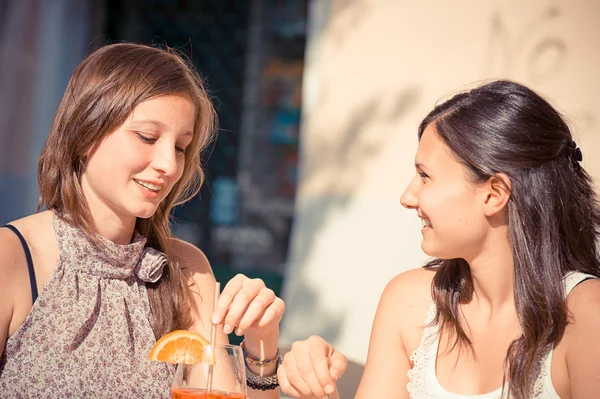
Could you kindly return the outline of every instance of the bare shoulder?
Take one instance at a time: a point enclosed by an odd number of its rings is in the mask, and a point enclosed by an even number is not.
[[[43,286],[58,262],[59,254],[58,244],[53,226],[53,211],[43,211],[9,223],[17,228],[24,238],[31,253],[33,263],[40,288]],[[21,252],[24,250],[19,246]]]
[[[600,355],[600,343],[595,338],[600,330],[600,297],[600,279],[589,279],[576,286],[567,297],[567,306],[569,318],[569,322],[566,328],[564,337],[566,342],[566,350],[567,358],[575,353],[583,342],[587,348],[585,353],[590,354],[593,352],[593,347],[597,347],[596,352]]]
[[[390,284],[399,285],[406,289],[415,290],[420,290],[427,286],[428,290],[435,275],[435,270],[430,269],[422,267],[412,269],[408,270],[397,275],[390,281]]]
[[[388,309],[396,313],[402,314],[402,320],[398,322],[404,327],[418,325],[422,324],[428,309],[431,303],[431,283],[436,271],[420,267],[406,271],[394,277],[386,286],[380,300],[380,307]]]
[[[177,238],[172,238],[172,242],[175,260],[188,280],[189,287],[192,294],[193,303],[192,303],[194,323],[193,329],[206,336],[210,331],[210,322],[208,319],[212,311],[212,301],[215,291],[215,278],[208,260],[202,250],[192,244]]]
[[[2,255],[0,258],[0,307],[4,308],[8,303],[12,303],[12,297],[15,279],[19,278],[26,273],[26,261],[22,246],[18,237],[12,231],[7,228],[0,228],[0,252]]]
[[[47,234],[53,231],[52,226],[53,212],[48,210],[27,216],[9,223],[18,228],[21,233],[28,239],[28,236],[37,237],[41,234]]]
[[[177,238],[172,238],[172,242],[174,253],[174,259],[178,264],[183,273],[189,280],[193,292],[205,294],[213,292],[215,279],[212,269],[208,260],[204,253],[197,247],[192,244]]]
[[[4,345],[4,340],[11,335],[22,323],[32,306],[27,260],[23,246],[18,236],[8,228],[0,228],[0,278],[0,345]],[[31,253],[35,260],[38,253],[37,247],[51,238],[46,237],[46,226],[48,215],[45,211],[9,223],[19,231],[24,238]]]
[[[570,325],[578,329],[593,327],[598,331],[600,330],[600,312],[597,311],[600,309],[600,279],[590,279],[581,283],[573,289],[567,298],[567,306],[570,318]]]
[[[212,274],[212,270],[209,262],[203,251],[191,243],[173,237],[171,240],[173,246],[175,259],[183,269],[189,269],[190,272],[195,273],[208,273]]]
[[[407,371],[412,367],[411,355],[418,347],[423,331],[423,324],[431,299],[430,291],[431,281],[436,272],[421,268],[406,271],[394,277],[386,286],[381,296],[373,324],[366,365],[356,397],[360,398],[383,397],[407,397],[406,385],[408,381]]]
[[[412,269],[404,272],[394,277],[387,285],[382,296],[382,300],[387,300],[392,301],[401,306],[404,305],[409,308],[415,308],[420,310],[428,308],[431,301],[431,286],[435,271],[421,267],[421,268]]]
[[[7,228],[0,228],[0,252],[2,255],[0,258],[0,276],[1,278],[3,273],[6,273],[13,268],[12,267],[16,261],[23,258],[23,251],[22,246],[17,235]]]
[[[431,291],[431,286],[435,271],[421,267],[404,272],[396,276],[387,284],[380,301],[381,316],[393,321],[388,327],[398,332],[407,356],[416,350],[420,342],[427,313],[432,302]]]
[[[19,237],[12,231],[8,228],[0,228],[0,252],[2,255],[0,258],[0,281],[5,282],[12,281],[12,277],[23,275],[27,273],[25,253]],[[44,246],[44,243],[53,239],[53,234],[48,233],[48,226],[51,222],[52,213],[48,211],[28,216],[8,223],[17,229],[24,238],[33,256],[35,256],[36,249]]]
[[[568,371],[568,384],[572,397],[600,398],[600,380],[597,375],[600,368],[600,343],[597,338],[600,328],[600,279],[591,279],[583,282],[573,289],[567,298],[567,306],[569,314],[569,323],[564,333],[566,364]]]
[[[13,291],[15,284],[16,274],[19,268],[15,267],[18,262],[17,248],[19,247],[19,242],[15,235],[9,230],[5,228],[0,228],[0,251],[3,255],[0,258],[0,356],[2,353],[5,342],[10,333],[10,327],[13,317],[17,300]]]

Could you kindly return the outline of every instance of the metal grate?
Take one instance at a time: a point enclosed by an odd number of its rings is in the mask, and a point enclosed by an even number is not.
[[[105,5],[104,24],[104,42],[130,41],[158,45],[166,44],[180,50],[189,57],[204,79],[211,94],[214,98],[220,123],[220,131],[205,164],[208,180],[201,192],[201,201],[197,198],[176,209],[176,219],[198,221],[197,225],[205,227],[186,235],[195,239],[193,243],[203,248],[210,248],[209,210],[211,199],[210,182],[217,176],[235,177],[237,173],[238,139],[242,109],[248,16],[250,2],[231,0],[208,1],[198,0],[191,1],[143,0],[124,1],[118,0],[104,0]]]
[[[297,134],[299,119],[299,93],[305,41],[307,0],[130,0],[98,0],[104,3],[104,42],[130,41],[160,45],[165,43],[187,53],[206,81],[217,108],[221,130],[205,166],[207,181],[201,192],[201,196],[176,209],[175,215],[181,222],[174,225],[176,234],[203,249],[215,267],[236,268],[250,274],[259,269],[263,278],[268,271],[281,276],[287,252],[295,191],[295,166],[297,162]]]

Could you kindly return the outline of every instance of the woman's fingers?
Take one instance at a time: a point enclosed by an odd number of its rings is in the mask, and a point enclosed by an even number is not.
[[[325,340],[317,336],[313,336],[304,341],[299,341],[294,343],[289,353],[285,355],[283,364],[280,368],[283,378],[280,384],[284,393],[294,397],[323,398],[335,392],[335,382],[342,375],[346,368],[346,358],[341,354],[333,349]]]
[[[226,285],[223,290],[220,294],[217,304],[213,313],[211,320],[214,324],[222,324],[235,298],[238,293],[242,288],[247,277],[240,274],[238,274],[229,281]]]
[[[293,387],[296,391],[300,393],[300,397],[304,397],[312,395],[312,390],[308,383],[305,380],[303,375],[299,369],[297,363],[297,357],[305,355],[292,349],[292,352],[285,355],[283,363],[280,367],[284,368],[287,379],[291,387]]]
[[[236,332],[238,335],[242,335],[246,331],[252,326],[259,323],[263,317],[272,317],[272,314],[266,314],[266,310],[271,306],[277,297],[272,290],[265,287],[258,292],[258,293],[250,302],[245,311],[241,316],[241,320],[237,324],[238,328]],[[269,320],[270,323],[273,320]]]
[[[231,333],[237,326],[236,335],[243,335],[249,330],[270,328],[279,323],[285,309],[285,304],[271,289],[267,288],[261,279],[250,279],[240,274],[230,280],[221,294],[211,320],[215,324],[223,324],[223,331],[227,334]]]
[[[254,323],[254,327],[263,328],[267,327],[274,324],[279,324],[285,311],[285,304],[283,300],[276,296],[274,300],[270,306],[266,309],[261,318]]]
[[[311,355],[310,347],[308,351],[303,351],[300,355],[296,357],[296,363],[298,371],[304,381],[309,388],[311,394],[319,398],[325,397],[326,393],[324,390],[325,385],[321,384],[320,378],[317,374],[316,367],[320,366],[313,361],[321,362],[325,369],[325,375],[329,377],[329,373],[327,369],[327,361],[325,357]]]
[[[320,386],[325,394],[329,395],[334,391],[336,379],[332,377],[329,365],[330,365],[330,361],[327,356],[330,346],[330,345],[320,337],[314,336],[307,339],[313,347],[309,347],[309,352],[308,352],[310,359],[315,371],[315,375],[318,380]]]
[[[277,371],[278,382],[280,386],[282,392],[292,397],[299,398],[301,394],[289,381],[286,370],[285,366],[281,365]]]
[[[347,358],[342,354],[334,350],[329,359],[330,365],[329,369],[331,377],[336,381],[345,373],[347,366]]]

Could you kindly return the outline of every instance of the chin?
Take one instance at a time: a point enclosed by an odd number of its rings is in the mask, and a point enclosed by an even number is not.
[[[135,212],[133,212],[137,218],[144,219],[148,219],[154,216],[156,212],[157,208],[158,207],[150,207],[152,208],[140,209],[139,209]]]
[[[137,215],[138,220],[139,219],[143,219],[144,220],[152,218],[153,215],[154,217],[154,213],[149,215],[147,214],[141,214]]]
[[[429,244],[429,245],[423,241],[421,244],[421,248],[424,253],[428,256],[439,259],[450,259],[453,257],[449,257],[447,252],[435,247],[434,245]]]
[[[424,240],[421,243],[421,248],[424,253],[429,256],[434,257],[438,257],[435,255],[435,251],[432,251],[432,249],[430,245],[427,245]]]

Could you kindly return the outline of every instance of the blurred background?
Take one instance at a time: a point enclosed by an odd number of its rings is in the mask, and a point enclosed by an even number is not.
[[[401,208],[398,198],[414,174],[413,161],[418,123],[435,104],[454,93],[493,78],[512,78],[540,92],[568,118],[584,155],[584,165],[596,178],[600,176],[599,148],[600,94],[600,3],[593,0],[475,1],[329,0],[0,0],[0,225],[36,211],[38,193],[36,181],[37,158],[71,72],[87,53],[106,43],[129,41],[176,47],[188,55],[205,79],[219,112],[220,130],[216,143],[206,155],[207,181],[198,197],[175,210],[174,234],[199,246],[210,259],[218,279],[224,283],[237,272],[260,277],[287,301],[287,310],[283,322],[282,345],[318,333],[347,355],[352,364],[342,383],[342,397],[352,397],[366,357],[372,320],[382,288],[395,274],[422,265],[427,257],[420,251],[420,222],[414,213]]]
[[[211,261],[218,278],[224,282],[237,272],[262,277],[277,293],[281,291],[292,221],[297,180],[298,138],[308,5],[306,0],[279,1],[197,0],[184,1],[148,0],[0,0],[0,149],[0,193],[0,225],[35,211],[37,203],[36,163],[54,114],[72,71],[87,53],[105,44],[126,41],[177,48],[191,60],[205,80],[218,112],[220,129],[217,140],[207,153],[204,162],[208,179],[200,195],[174,211],[173,233],[203,249]]]

